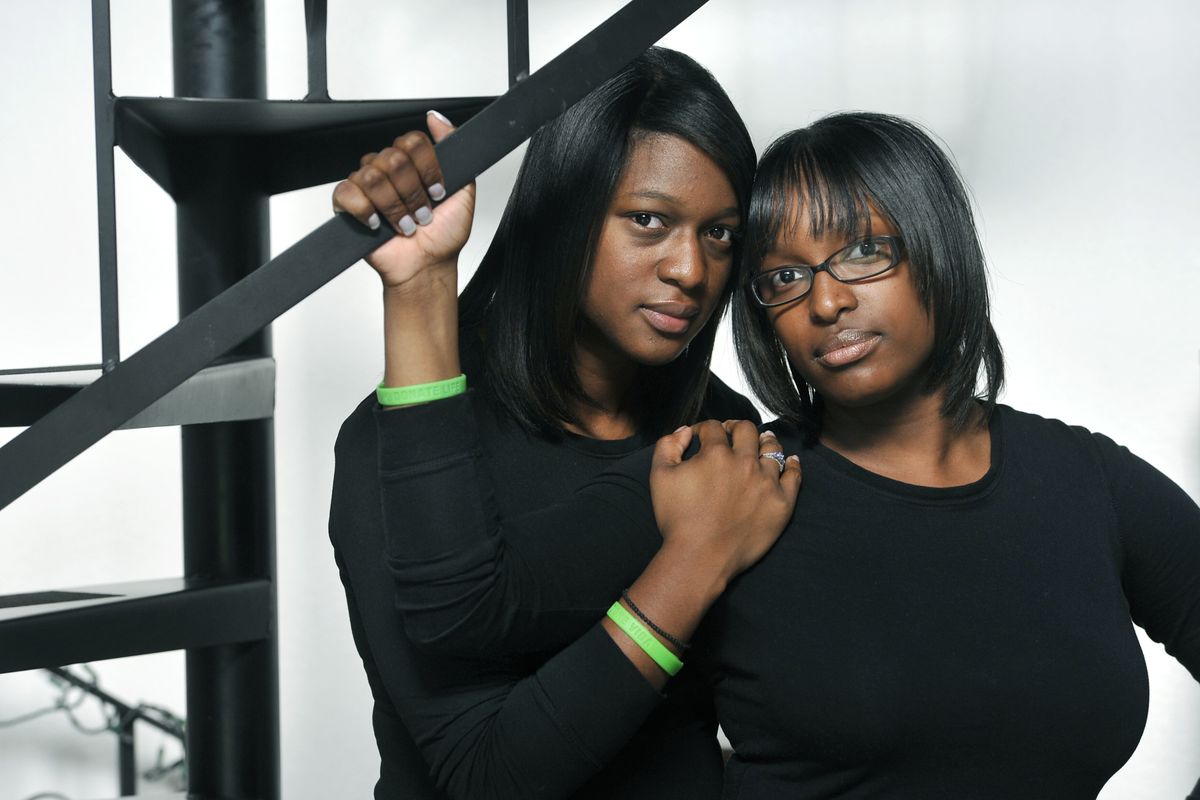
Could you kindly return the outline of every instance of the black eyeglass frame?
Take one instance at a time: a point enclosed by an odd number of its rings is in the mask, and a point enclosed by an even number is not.
[[[754,276],[748,282],[753,296],[757,304],[767,308],[776,307],[797,301],[807,296],[815,284],[816,275],[823,271],[839,282],[849,284],[861,282],[878,276],[894,268],[904,257],[904,246],[902,237],[894,235],[868,236],[840,248],[818,265],[793,264],[781,266]],[[843,253],[866,242],[874,242],[884,240],[892,243],[892,257],[887,266],[869,275],[846,279],[839,277],[830,267],[832,261]],[[785,270],[799,270],[808,270],[812,273],[809,286],[801,295],[776,302],[767,303],[759,293],[758,282]]]

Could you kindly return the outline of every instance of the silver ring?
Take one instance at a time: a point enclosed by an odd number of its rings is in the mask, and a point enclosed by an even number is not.
[[[785,466],[786,458],[782,452],[768,452],[760,454],[760,458],[768,458],[776,462],[778,465],[780,473],[784,472]]]

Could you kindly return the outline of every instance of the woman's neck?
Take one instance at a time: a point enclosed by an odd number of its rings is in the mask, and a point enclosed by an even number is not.
[[[979,480],[989,470],[991,444],[982,409],[974,405],[965,426],[957,427],[942,412],[944,391],[936,390],[865,407],[840,407],[826,402],[823,416],[821,438],[822,443],[863,468],[890,478],[915,485],[941,487],[964,485]]]
[[[576,422],[564,425],[569,430],[592,438],[613,440],[627,438],[637,433],[641,422],[641,411],[636,380],[640,366],[605,342],[597,344],[588,342],[582,335],[575,348],[574,363],[583,396],[573,402],[571,410]]]

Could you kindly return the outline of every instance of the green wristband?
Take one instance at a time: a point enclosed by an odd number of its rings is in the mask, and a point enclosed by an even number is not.
[[[657,639],[640,621],[626,610],[619,602],[615,602],[607,611],[607,616],[669,676],[675,676],[683,666],[683,662]]]
[[[429,402],[454,396],[464,393],[467,387],[465,373],[452,378],[421,384],[398,387],[386,387],[381,383],[376,389],[377,400],[380,406],[388,407],[408,405]]]

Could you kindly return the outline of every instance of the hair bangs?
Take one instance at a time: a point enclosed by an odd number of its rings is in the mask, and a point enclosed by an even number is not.
[[[761,180],[751,200],[747,261],[751,274],[779,241],[795,236],[804,228],[815,238],[834,235],[849,239],[871,235],[872,205],[879,206],[862,179],[844,160],[825,157],[810,141],[787,142],[790,146],[777,148],[783,152],[768,151],[760,165]]]

